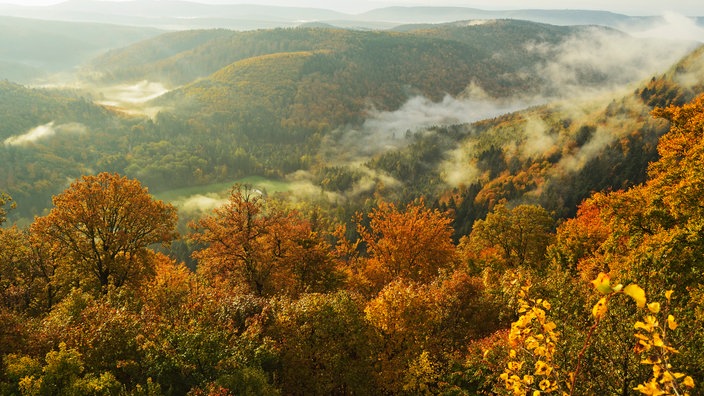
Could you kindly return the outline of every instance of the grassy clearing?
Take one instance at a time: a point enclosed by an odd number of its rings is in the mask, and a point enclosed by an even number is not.
[[[157,199],[169,202],[175,202],[182,201],[196,195],[215,195],[225,198],[232,187],[236,184],[247,184],[268,194],[287,191],[291,188],[290,183],[286,182],[268,179],[260,176],[249,176],[230,182],[216,183],[208,185],[188,187],[165,191],[154,194]]]

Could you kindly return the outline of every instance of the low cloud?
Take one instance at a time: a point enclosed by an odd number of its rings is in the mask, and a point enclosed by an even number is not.
[[[465,143],[456,149],[449,152],[445,160],[441,165],[441,169],[440,173],[443,180],[446,184],[456,187],[469,185],[477,181],[481,175],[480,170],[473,165],[472,161],[473,143],[470,141]]]
[[[664,39],[684,41],[691,41],[704,42],[704,28],[698,25],[695,19],[679,14],[672,12],[667,12],[663,14],[661,21],[652,26],[647,27],[641,30],[629,30],[627,27],[625,30],[635,37],[641,38]]]
[[[215,208],[227,203],[227,198],[216,193],[209,194],[196,194],[172,203],[184,213],[191,215],[198,214],[198,215],[211,212]]]
[[[338,130],[329,137],[333,141],[323,145],[324,149],[323,155],[334,163],[361,162],[383,152],[404,147],[410,142],[413,135],[434,126],[445,126],[469,123],[511,112],[525,107],[529,104],[523,100],[506,101],[489,97],[473,86],[464,97],[458,99],[447,94],[440,103],[421,96],[413,97],[396,111],[370,111],[369,116],[360,128],[349,128]]]
[[[593,158],[601,152],[616,139],[611,130],[599,126],[590,140],[582,147],[577,151],[571,155],[563,157],[558,164],[557,169],[567,172],[575,172],[580,170]]]
[[[103,99],[99,102],[116,106],[127,106],[145,103],[161,96],[169,91],[162,83],[144,80],[133,85],[117,85],[100,88],[100,93]]]
[[[544,82],[544,96],[549,99],[569,99],[597,95],[631,86],[664,71],[695,48],[697,44],[689,40],[673,40],[671,35],[661,35],[648,38],[639,38],[617,31],[597,27],[593,27],[573,36],[556,46],[532,45],[529,50],[538,52],[550,60],[545,62],[534,71]]]
[[[94,91],[99,98],[96,103],[106,106],[116,107],[128,114],[137,115],[144,115],[153,119],[164,108],[157,106],[148,106],[148,102],[165,94],[170,91],[166,86],[159,82],[153,82],[144,80],[135,84],[127,84],[93,88],[86,88]]]
[[[615,92],[628,92],[641,82],[664,71],[695,48],[695,43],[688,40],[672,40],[673,36],[681,39],[683,35],[663,34],[656,38],[639,38],[614,30],[593,26],[556,45],[530,43],[526,49],[539,53],[547,60],[528,73],[543,81],[538,95],[516,94],[512,97],[504,99],[492,98],[475,86],[468,87],[466,94],[457,97],[447,96],[439,103],[420,96],[410,98],[400,109],[393,111],[370,111],[367,119],[360,127],[341,129],[330,135],[331,141],[324,145],[323,156],[339,163],[358,162],[389,150],[403,147],[409,143],[409,136],[433,126],[445,126],[475,122],[536,105],[557,101],[582,101],[605,96],[613,96]],[[528,125],[526,130],[530,143],[524,155],[536,154],[553,146],[556,139],[541,130],[540,125],[534,123]],[[680,17],[692,24],[693,20],[672,14],[665,18],[668,26],[676,25]],[[685,30],[690,31],[692,26],[688,25]],[[657,32],[655,25],[650,32]]]
[[[87,128],[83,125],[79,123],[69,123],[57,125],[56,126],[54,121],[48,123],[31,129],[23,134],[14,136],[7,138],[3,142],[5,146],[24,146],[35,143],[42,140],[46,140],[51,138],[58,134],[82,134],[87,133]]]
[[[522,151],[521,153],[524,158],[528,158],[539,155],[552,148],[557,144],[557,135],[550,133],[550,127],[541,119],[536,117],[532,117],[527,119],[524,129],[525,141],[522,147]]]

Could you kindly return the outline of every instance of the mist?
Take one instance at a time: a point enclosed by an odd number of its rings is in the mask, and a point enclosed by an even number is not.
[[[100,103],[118,106],[127,106],[131,105],[142,104],[161,96],[169,91],[162,83],[144,80],[134,84],[128,84],[109,86],[100,88],[100,93],[102,97]]]
[[[340,165],[365,161],[376,155],[392,149],[399,149],[410,143],[414,134],[423,133],[430,127],[470,123],[515,111],[531,104],[523,100],[503,100],[490,97],[476,86],[471,86],[461,99],[446,95],[440,103],[421,96],[416,96],[410,99],[396,111],[380,111],[372,109],[368,112],[368,116],[360,128],[344,128],[333,132],[323,146],[323,155],[329,162]]]
[[[630,88],[646,79],[663,72],[680,59],[692,51],[699,44],[690,40],[675,40],[662,36],[647,38],[638,38],[615,31],[594,27],[574,36],[557,46],[553,47],[536,45],[529,49],[537,52],[551,60],[538,67],[534,72],[544,81],[544,88],[542,93],[547,99],[558,100],[590,97]]]
[[[358,128],[344,128],[333,133],[323,145],[323,157],[338,165],[361,167],[361,163],[383,152],[404,147],[415,133],[433,133],[427,128],[471,123],[534,106],[555,103],[573,119],[584,119],[596,107],[601,110],[612,98],[626,96],[638,85],[654,76],[662,73],[693,50],[698,44],[693,38],[704,36],[691,19],[669,13],[660,23],[642,31],[638,37],[614,30],[597,27],[589,28],[557,45],[531,44],[527,49],[550,59],[529,72],[541,80],[541,89],[536,93],[517,92],[505,99],[492,98],[474,84],[467,89],[465,94],[455,97],[447,95],[439,103],[420,96],[412,97],[396,111],[369,110],[367,120]],[[460,145],[456,150],[449,152],[440,169],[445,183],[454,186],[475,182],[480,175],[478,170],[468,165],[472,149],[471,145]],[[524,158],[535,156],[557,148],[559,141],[539,117],[528,118],[523,127],[525,141],[516,154]],[[590,142],[573,155],[563,159],[560,168],[567,171],[575,171],[616,138],[608,128],[599,128]],[[678,25],[680,30],[671,30]]]
[[[69,123],[57,125],[56,126],[53,120],[52,122],[35,127],[20,135],[13,136],[6,138],[3,142],[5,146],[26,146],[42,140],[47,140],[60,133],[64,134],[68,133],[73,134],[83,134],[87,133],[87,127],[79,123]]]
[[[163,109],[160,107],[148,106],[148,102],[157,98],[170,91],[163,83],[144,80],[134,84],[125,84],[97,87],[83,87],[83,89],[91,91],[98,97],[97,103],[104,106],[116,107],[127,113],[137,115],[144,115],[153,118]]]
[[[652,26],[639,30],[634,30],[626,28],[624,30],[635,37],[642,38],[667,39],[670,40],[689,41],[704,42],[704,28],[698,25],[695,19],[679,14],[672,12],[667,12],[662,15],[662,21]]]
[[[208,194],[197,194],[182,198],[171,202],[174,206],[178,207],[181,212],[182,213],[192,217],[197,217],[210,212],[217,207],[221,206],[227,202],[227,194],[210,193]]]

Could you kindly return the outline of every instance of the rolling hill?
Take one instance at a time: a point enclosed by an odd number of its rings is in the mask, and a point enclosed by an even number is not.
[[[632,80],[617,78],[584,57],[557,70],[553,64],[569,51],[584,52],[584,37],[604,51],[603,41],[642,49],[647,42],[607,28],[556,26],[516,20],[498,20],[430,25],[409,25],[397,31],[373,32],[323,28],[300,28],[237,32],[220,29],[171,32],[106,52],[81,68],[82,86],[69,90],[30,88],[8,83],[0,87],[2,113],[7,115],[0,154],[7,166],[0,183],[20,204],[16,216],[29,216],[45,207],[50,195],[78,174],[110,170],[138,178],[155,193],[183,187],[224,183],[255,175],[281,180],[305,181],[311,188],[354,201],[380,188],[403,201],[422,194],[466,212],[471,204],[486,209],[500,198],[538,200],[550,196],[557,212],[568,213],[587,191],[636,182],[652,154],[652,138],[663,131],[661,125],[644,123],[651,103],[642,91],[681,85],[682,75],[676,73],[627,90],[638,94],[626,99],[606,93],[639,77],[623,63],[617,70]],[[137,91],[153,84],[166,90],[134,102],[130,111],[109,105],[115,86]],[[603,97],[586,113],[562,114],[577,94],[601,88]],[[505,116],[498,115],[555,99],[563,104]],[[591,149],[593,153],[569,173],[556,170]],[[565,69],[573,73],[569,91],[557,78]],[[548,145],[541,150],[524,148],[536,139]],[[620,154],[630,166],[627,172],[615,165]],[[612,52],[591,55],[602,63]],[[137,115],[143,106],[157,110]],[[631,125],[622,120],[634,118],[641,124]],[[27,137],[38,134],[44,138],[29,142]],[[639,57],[630,63],[644,69]],[[424,133],[422,127],[437,125]]]
[[[437,204],[456,212],[455,229],[458,237],[469,233],[474,220],[482,218],[497,203],[506,200],[515,204],[521,203],[538,204],[551,211],[559,218],[574,216],[578,204],[594,192],[623,189],[646,181],[648,164],[658,159],[657,140],[670,128],[665,121],[653,118],[650,113],[655,106],[664,107],[686,103],[702,92],[704,85],[704,46],[700,46],[664,73],[645,82],[631,92],[581,101],[560,101],[473,123],[433,128],[417,132],[411,144],[399,150],[386,152],[366,163],[371,169],[387,173],[400,182],[398,196],[408,200],[419,193],[418,186],[424,186],[421,193],[431,197],[440,197]]]

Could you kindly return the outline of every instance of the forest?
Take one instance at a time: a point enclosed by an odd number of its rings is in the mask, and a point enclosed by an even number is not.
[[[621,154],[602,157],[617,163],[604,166],[606,170],[634,182],[643,181],[645,164],[654,158],[654,142],[665,129],[648,121],[652,105],[666,106],[671,101],[645,103],[643,98],[662,97],[657,87],[640,96],[597,104],[600,113],[581,118],[549,107],[475,125],[466,121],[440,122],[435,126],[411,127],[391,133],[365,126],[371,114],[393,113],[415,97],[439,104],[448,97],[485,97],[489,101],[508,101],[517,93],[527,96],[557,95],[546,75],[535,71],[577,37],[596,35],[606,41],[623,40],[620,31],[579,26],[555,26],[515,20],[501,20],[476,26],[459,23],[419,27],[400,32],[361,31],[305,28],[236,32],[220,29],[168,33],[108,52],[81,66],[82,83],[57,87],[27,86],[0,80],[0,138],[4,143],[0,148],[0,185],[19,203],[10,220],[24,224],[50,208],[52,197],[81,175],[107,171],[136,178],[156,194],[181,188],[233,182],[254,175],[287,182],[302,172],[315,188],[342,196],[336,201],[357,201],[358,190],[373,196],[369,188],[384,182],[387,189],[396,188],[386,180],[409,177],[434,183],[414,183],[427,191],[397,191],[400,203],[421,195],[453,197],[458,204],[469,185],[479,189],[506,170],[516,173],[548,158],[539,153],[520,158],[503,150],[509,137],[519,137],[524,123],[536,118],[567,147],[579,152],[594,132],[614,119],[626,116],[635,121],[633,150],[614,146]],[[481,171],[495,167],[486,178],[437,183],[448,152],[480,139],[465,164],[476,162]],[[375,136],[373,146],[380,145],[382,131],[389,136],[383,141],[402,150],[367,154],[341,162],[351,132]],[[613,82],[610,76],[585,65],[569,65],[584,90]],[[152,84],[163,86],[164,94],[116,104],[110,94],[118,88],[137,91]],[[558,210],[572,211],[591,190],[600,190],[613,179],[615,188],[623,187],[623,181],[605,174],[602,185],[579,184],[585,189]],[[679,79],[689,69],[685,66],[682,73],[656,77],[683,99],[692,99]],[[642,159],[623,162],[633,165],[629,172],[610,171],[620,165],[624,153],[635,156],[644,145]],[[607,125],[617,135],[626,133],[632,126]],[[628,39],[627,45],[639,46],[643,40]],[[573,144],[581,130],[581,146]],[[413,158],[422,158],[422,163],[408,164]],[[459,191],[446,194],[447,185]],[[404,148],[410,138],[413,144]]]
[[[558,26],[515,20],[402,26],[386,31],[306,27],[237,32],[223,29],[160,32],[150,29],[107,27],[86,43],[61,35],[75,47],[72,64],[106,41],[145,39],[101,54],[76,69],[81,78],[69,84],[26,85],[0,79],[0,395],[560,395],[699,395],[704,377],[704,169],[704,46],[667,42],[666,53],[687,55],[645,76],[646,58],[658,58],[654,39],[634,38],[614,29],[595,26]],[[613,43],[620,52],[637,47],[635,57],[615,57]],[[598,62],[577,55],[594,50]]]
[[[499,200],[485,217],[474,222],[470,233],[455,242],[452,223],[457,211],[432,208],[422,197],[402,206],[378,197],[350,220],[354,233],[313,205],[293,205],[245,185],[234,185],[226,203],[190,223],[186,236],[198,265],[193,270],[164,252],[178,236],[176,207],[153,198],[138,180],[107,172],[81,177],[52,199],[52,209],[25,228],[14,226],[0,229],[0,315],[2,319],[0,393],[11,395],[444,394],[448,395],[505,394],[698,394],[704,361],[702,260],[704,216],[700,202],[704,189],[704,174],[700,165],[704,155],[704,95],[688,103],[655,109],[652,115],[668,122],[669,129],[657,142],[658,158],[648,166],[646,181],[625,189],[594,193],[580,204],[576,216],[559,221],[545,207]],[[15,202],[3,193],[0,220],[5,221]]]

